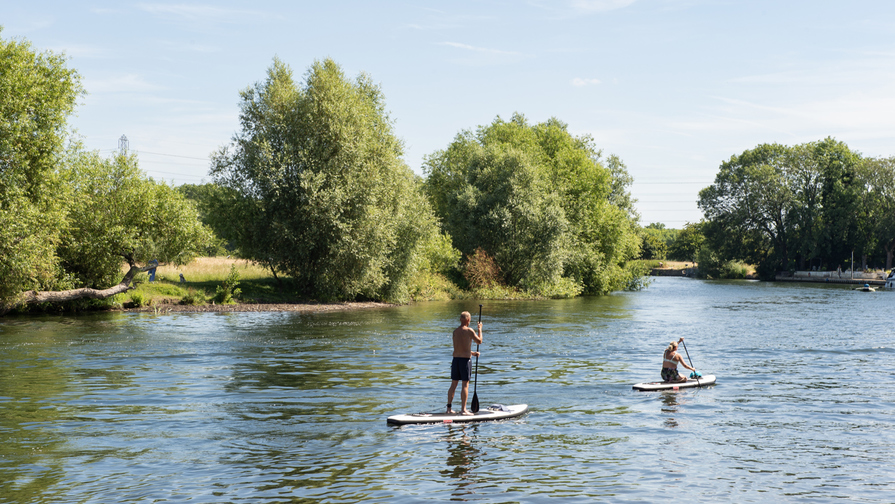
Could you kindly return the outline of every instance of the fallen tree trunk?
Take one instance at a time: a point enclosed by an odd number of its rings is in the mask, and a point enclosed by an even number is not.
[[[82,288],[60,291],[27,291],[20,295],[16,304],[33,304],[49,302],[53,303],[70,301],[83,298],[98,299],[104,299],[125,292],[134,288],[131,284],[136,274],[156,268],[157,264],[140,267],[128,258],[130,268],[120,283],[105,289]],[[11,307],[0,307],[0,314],[6,311]]]

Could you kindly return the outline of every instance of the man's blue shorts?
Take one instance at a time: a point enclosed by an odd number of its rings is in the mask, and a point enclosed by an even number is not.
[[[454,357],[451,366],[451,379],[453,380],[470,381],[471,373],[471,358]]]

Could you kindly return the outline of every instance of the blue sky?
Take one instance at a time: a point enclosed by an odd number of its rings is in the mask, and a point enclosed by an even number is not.
[[[895,156],[895,1],[576,0],[556,1],[328,1],[128,2],[5,1],[0,10],[1,38],[26,38],[38,49],[65,53],[89,92],[71,121],[89,148],[111,154],[124,134],[148,175],[176,184],[208,182],[208,155],[228,143],[238,129],[239,91],[261,80],[275,56],[290,65],[299,78],[315,60],[331,57],[352,77],[364,71],[382,86],[397,135],[404,140],[406,163],[420,175],[423,157],[446,147],[458,132],[519,112],[535,123],[556,116],[576,135],[590,134],[605,154],[618,154],[634,177],[633,193],[644,225],[658,221],[675,228],[700,220],[696,193],[711,183],[722,160],[763,143],[797,144],[832,136],[867,156]]]

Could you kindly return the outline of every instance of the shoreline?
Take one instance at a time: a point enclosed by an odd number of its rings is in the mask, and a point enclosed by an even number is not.
[[[164,303],[136,308],[121,308],[120,312],[131,313],[216,313],[239,312],[287,312],[318,313],[338,311],[347,311],[363,309],[386,308],[392,308],[400,305],[378,302],[345,302],[341,303],[241,303],[221,305],[210,304],[206,305],[187,305]]]

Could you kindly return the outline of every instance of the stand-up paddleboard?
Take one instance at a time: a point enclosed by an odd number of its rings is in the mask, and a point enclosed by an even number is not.
[[[396,415],[387,418],[387,424],[394,425],[421,424],[450,423],[461,423],[490,421],[506,419],[520,416],[528,412],[528,405],[524,404],[519,404],[515,405],[493,405],[483,409],[472,415],[462,415],[458,413],[420,413]]]
[[[705,375],[697,379],[691,378],[684,382],[677,382],[673,383],[667,382],[661,382],[639,383],[633,385],[633,390],[644,391],[677,390],[681,389],[708,386],[715,384],[717,378],[713,375]]]

